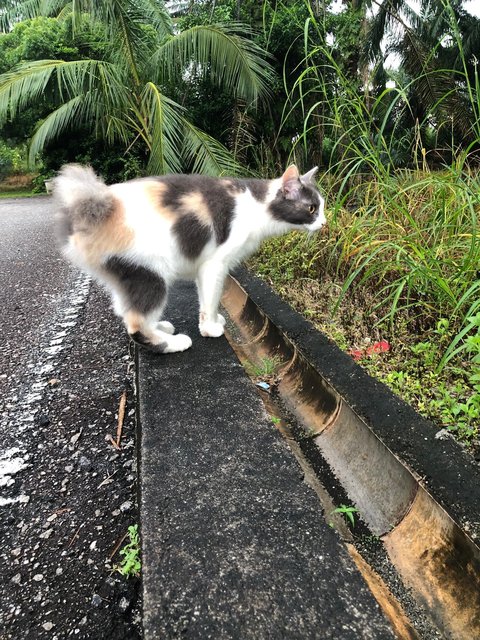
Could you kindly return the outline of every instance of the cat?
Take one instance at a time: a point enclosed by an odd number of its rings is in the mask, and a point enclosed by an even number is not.
[[[301,177],[296,165],[289,166],[281,178],[270,180],[205,177],[200,175],[169,175],[136,179],[108,186],[88,167],[72,164],[63,167],[54,181],[53,190],[57,205],[58,233],[64,254],[105,285],[111,292],[115,312],[122,317],[131,339],[156,353],[171,353],[188,349],[193,344],[189,336],[175,333],[172,323],[160,320],[166,302],[168,290],[176,279],[196,280],[199,302],[199,331],[203,337],[220,337],[224,332],[225,319],[217,310],[228,271],[257,250],[262,240],[296,229],[317,231],[325,224],[324,201],[314,182],[317,166]]]

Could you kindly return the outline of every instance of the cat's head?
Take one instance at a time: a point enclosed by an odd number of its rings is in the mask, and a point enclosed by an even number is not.
[[[314,177],[318,169],[314,168],[301,177],[296,165],[291,165],[287,169],[279,182],[280,187],[269,206],[270,213],[277,220],[311,231],[319,230],[326,222],[324,211],[324,200],[318,190],[314,181]]]

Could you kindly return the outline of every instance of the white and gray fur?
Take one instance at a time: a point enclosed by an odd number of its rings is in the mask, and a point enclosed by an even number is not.
[[[115,311],[121,316],[132,339],[159,354],[187,350],[192,344],[190,337],[174,333],[174,327],[167,321],[160,321],[171,285],[178,279],[191,279],[196,281],[199,300],[199,330],[203,337],[218,337],[223,335],[225,320],[217,311],[227,272],[256,250],[264,239],[296,229],[317,231],[325,224],[324,201],[314,183],[316,168],[301,176],[292,164],[280,178],[272,180],[213,178],[196,175],[172,175],[140,179],[108,186],[88,167],[66,165],[55,180],[54,193],[58,208],[58,232],[65,255],[104,284],[111,292]]]

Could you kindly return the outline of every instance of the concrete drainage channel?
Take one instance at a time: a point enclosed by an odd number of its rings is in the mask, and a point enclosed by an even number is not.
[[[270,412],[293,417],[295,425],[292,446],[303,467],[309,467],[325,504],[339,502],[325,490],[324,477],[336,478],[336,492],[355,505],[372,535],[381,542],[401,581],[413,595],[442,637],[469,640],[480,637],[480,550],[475,542],[480,532],[480,496],[478,467],[454,441],[436,439],[433,427],[395,397],[384,387],[367,376],[351,359],[322,337],[302,318],[283,303],[263,284],[242,271],[238,280],[230,278],[222,302],[231,320],[229,340],[241,359],[259,363],[267,359],[277,363],[272,390],[266,399]],[[351,547],[351,553],[380,604],[393,622],[399,638],[415,637],[415,633],[376,575],[358,553]]]

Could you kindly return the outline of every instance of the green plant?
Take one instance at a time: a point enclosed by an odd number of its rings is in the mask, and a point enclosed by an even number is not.
[[[129,526],[127,535],[129,539],[127,543],[119,552],[119,553],[123,558],[119,565],[116,565],[115,569],[122,575],[126,577],[139,577],[141,569],[140,550],[140,543],[138,529],[138,524]]]
[[[0,141],[0,180],[2,180],[6,177],[20,168],[21,162],[21,155],[19,150],[11,147],[1,140]]]
[[[268,96],[272,71],[263,51],[251,38],[250,31],[237,23],[230,25],[198,25],[179,32],[163,3],[146,0],[83,0],[72,3],[67,0],[47,0],[41,3],[25,0],[9,4],[0,17],[8,27],[21,20],[39,15],[58,16],[71,21],[74,41],[82,25],[88,22],[102,32],[104,47],[85,59],[68,59],[54,58],[22,62],[0,76],[0,124],[16,119],[26,106],[38,102],[46,105],[48,115],[39,123],[30,143],[30,162],[34,162],[38,153],[61,135],[72,130],[92,133],[110,145],[121,144],[126,151],[134,145],[141,146],[148,158],[148,172],[153,173],[177,172],[188,169],[194,172],[216,174],[239,172],[240,166],[225,147],[190,120],[181,102],[189,87],[189,78],[208,78],[217,91],[224,90],[241,104],[254,108]]]
[[[480,87],[477,58],[472,56],[472,46],[478,47],[478,37],[464,38],[461,34],[478,27],[479,20],[458,20],[460,4],[445,0],[416,15],[410,27],[399,24],[398,15],[387,2],[380,2],[372,29],[394,23],[416,46],[400,52],[402,68],[393,74],[396,87],[386,88],[387,74],[361,73],[351,36],[363,14],[352,16],[353,4],[345,2],[336,23],[341,29],[333,30],[328,11],[320,14],[307,2],[309,14],[303,32],[304,58],[298,65],[294,83],[284,80],[288,94],[282,125],[287,131],[294,114],[302,112],[303,126],[291,143],[291,157],[316,154],[320,148],[329,164],[318,179],[326,200],[330,234],[307,239],[293,235],[268,242],[252,262],[254,270],[272,283],[274,288],[347,352],[383,338],[393,347],[383,359],[362,358],[361,364],[423,414],[465,442],[474,444],[479,432],[480,342],[480,281],[478,267],[480,261],[478,149],[480,145]],[[335,33],[334,44],[329,47],[326,32]],[[462,128],[469,118],[468,132]],[[365,24],[368,37],[374,36]],[[451,38],[438,37],[449,32]]]
[[[343,504],[338,505],[331,513],[337,513],[343,515],[345,519],[345,522],[353,528],[355,525],[355,514],[359,513],[358,509],[352,506],[348,506]]]
[[[257,363],[247,362],[245,365],[247,372],[251,377],[256,378],[269,378],[275,375],[278,369],[282,365],[282,360],[276,356],[271,357],[265,357]]]

